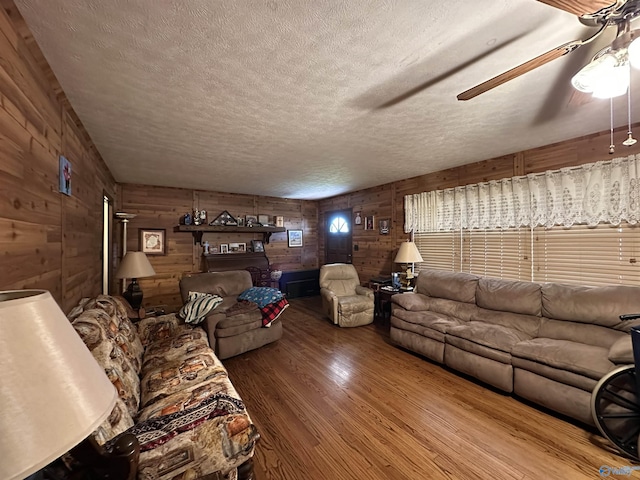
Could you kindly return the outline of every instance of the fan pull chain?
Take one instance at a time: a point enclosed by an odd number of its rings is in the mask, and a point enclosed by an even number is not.
[[[633,138],[631,124],[631,83],[627,89],[628,105],[628,137],[623,143],[623,145],[630,147],[637,143],[637,139]],[[631,71],[630,74],[631,76]]]
[[[610,141],[609,154],[614,154],[615,152],[614,138],[613,113],[613,97],[611,97],[610,100]]]

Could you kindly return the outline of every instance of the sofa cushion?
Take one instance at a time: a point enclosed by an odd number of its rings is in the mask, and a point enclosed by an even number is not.
[[[597,383],[597,380],[563,369],[552,367],[548,365],[529,360],[519,357],[512,356],[511,361],[513,367],[528,371],[563,384],[572,386],[588,392],[592,392]]]
[[[445,341],[447,345],[452,345],[460,350],[470,353],[502,363],[511,364],[511,354],[501,350],[489,347],[452,335],[445,335]]]
[[[542,299],[543,315],[552,319],[565,320],[582,323],[589,323],[609,327],[628,332],[633,325],[640,325],[640,320],[628,321],[623,322],[619,319],[619,315],[640,312],[640,298],[637,287],[629,286],[618,286],[592,287],[556,284],[551,283],[542,286]]]
[[[615,342],[609,349],[608,358],[611,362],[618,364],[629,364],[634,363],[633,347],[631,335],[625,334]]]
[[[224,300],[220,296],[199,292],[189,292],[189,299],[182,307],[179,312],[179,316],[187,323],[194,324],[198,324],[202,322],[210,312],[216,308]]]
[[[566,340],[605,348],[609,348],[622,336],[628,336],[628,334],[605,327],[576,322],[555,320],[553,319],[543,318],[541,324],[537,337],[550,338],[560,340]]]
[[[146,346],[152,343],[170,338],[178,334],[182,331],[188,331],[192,329],[191,325],[186,325],[179,320],[174,313],[156,317],[149,317],[144,319],[137,323],[137,328],[140,339],[143,345]]]
[[[514,329],[525,333],[531,337],[538,336],[538,332],[541,324],[541,317],[494,310],[489,310],[482,308],[478,308],[471,316],[471,320],[490,324],[501,325],[505,327]]]
[[[476,302],[478,306],[487,309],[522,314],[527,315],[540,316],[542,307],[541,302],[541,287],[538,283],[498,279],[494,278],[481,278],[478,282],[476,293]]]
[[[184,331],[173,337],[150,344],[146,350],[142,372],[143,375],[150,370],[172,361],[206,351],[210,351],[210,348],[206,332],[200,328],[193,329]]]
[[[218,376],[227,374],[220,360],[210,351],[200,352],[192,356],[183,357],[165,363],[160,366],[148,370],[144,375],[141,381],[141,405],[145,407],[160,398],[166,397],[191,386],[201,384]]]
[[[474,304],[440,298],[431,298],[429,310],[438,313],[465,321],[470,321],[479,308]]]
[[[431,303],[431,298],[425,295],[413,293],[406,293],[402,294],[398,294],[391,296],[391,302],[392,302],[402,307],[403,309],[411,311],[425,311],[429,310]]]
[[[408,337],[403,333],[398,332],[405,332],[413,334],[411,337],[416,346],[420,343],[422,339],[427,338],[442,344],[442,352],[444,346],[445,338],[445,334],[441,331],[406,321],[395,316],[392,316],[390,322],[392,334],[395,330],[395,335],[391,335],[397,337],[399,336]],[[442,357],[438,361],[442,362]]]
[[[434,312],[414,312],[397,309],[392,315],[406,322],[432,329],[444,334],[450,328],[461,324],[460,320],[441,314]]]
[[[525,333],[515,329],[499,325],[488,324],[483,322],[471,321],[469,323],[448,328],[447,335],[456,336],[484,346],[497,349],[509,353],[515,344],[524,340],[532,339]]]
[[[475,303],[475,299],[476,289],[479,277],[470,274],[457,272],[450,272],[432,269],[428,269],[421,271],[416,282],[416,292],[431,296],[468,303]]]
[[[544,338],[537,338],[520,342],[515,345],[511,352],[514,357],[519,357],[582,375],[598,380],[616,366],[607,359],[609,349],[565,340],[560,340]]]

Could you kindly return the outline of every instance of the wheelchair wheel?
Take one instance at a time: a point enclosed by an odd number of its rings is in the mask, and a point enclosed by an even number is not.
[[[623,452],[634,459],[638,459],[638,438],[640,434],[640,400],[637,393],[636,384],[637,383],[635,365],[627,365],[616,369],[605,375],[594,388],[591,399],[591,412],[596,425],[604,437],[614,444]]]

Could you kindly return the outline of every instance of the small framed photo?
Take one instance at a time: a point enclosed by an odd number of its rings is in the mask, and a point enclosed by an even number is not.
[[[246,247],[246,243],[238,243],[238,252],[241,253],[245,253],[247,251]]]
[[[365,217],[364,230],[373,230],[374,228],[374,216],[367,216]]]
[[[284,216],[277,215],[279,216],[275,216],[275,226],[278,227],[284,227]]]
[[[231,243],[231,241],[228,245],[228,249],[229,253],[238,253],[239,251],[239,243],[233,242],[235,243]]]
[[[240,216],[237,217],[237,222],[239,227],[244,227],[245,225],[245,218]]]
[[[379,232],[382,236],[383,235],[389,234],[390,226],[390,219],[381,219],[379,222]]]
[[[245,226],[249,227],[252,226],[256,226],[258,222],[258,220],[257,216],[253,215],[246,215],[245,220]]]
[[[212,254],[218,254],[219,252],[219,248],[216,246],[210,246],[209,249],[209,253]]]
[[[254,252],[264,252],[264,245],[262,240],[252,240],[252,247]]]
[[[264,226],[269,225],[269,215],[261,214],[262,215],[258,215],[258,223],[259,223]]]
[[[303,230],[287,230],[288,243],[288,247],[303,247]]]
[[[221,254],[225,254],[229,253],[229,244],[221,244],[220,247],[220,252]]]
[[[145,229],[141,228],[139,231],[139,247],[140,251],[148,255],[166,255],[167,250],[166,243],[166,229]]]

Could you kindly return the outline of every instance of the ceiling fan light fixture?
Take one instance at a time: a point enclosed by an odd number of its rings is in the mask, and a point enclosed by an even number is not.
[[[605,81],[610,73],[618,64],[618,60],[613,53],[606,53],[594,59],[580,70],[571,80],[571,82],[574,88],[584,93],[593,93],[597,87]]]
[[[632,67],[636,69],[640,69],[640,37],[634,40],[629,44],[628,49],[628,58],[630,63]]]
[[[618,97],[625,94],[629,88],[630,80],[629,81],[630,68],[629,63],[625,62],[613,68],[606,72],[606,75],[599,77],[594,86],[593,97],[602,99]]]

